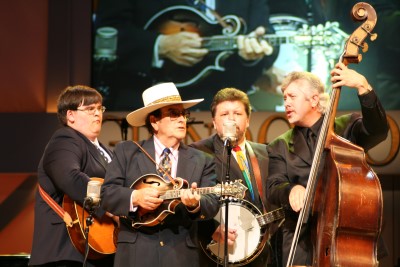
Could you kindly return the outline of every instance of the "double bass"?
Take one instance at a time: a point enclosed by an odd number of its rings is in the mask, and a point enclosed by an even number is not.
[[[311,224],[313,251],[312,266],[322,267],[327,266],[378,266],[377,253],[377,243],[381,231],[383,206],[381,186],[378,177],[366,161],[364,149],[335,134],[334,129],[334,122],[340,94],[340,88],[332,88],[330,103],[326,112],[317,144],[306,189],[303,209],[300,212],[294,236],[287,263],[287,267],[292,266],[296,248],[302,225],[307,222]],[[365,53],[368,49],[368,45],[364,40],[369,36],[372,42],[378,36],[372,32],[377,20],[376,13],[372,6],[363,2],[354,5],[351,12],[353,20],[364,22],[352,34],[348,39],[340,60],[346,65],[350,63],[359,63],[362,59],[359,48]]]

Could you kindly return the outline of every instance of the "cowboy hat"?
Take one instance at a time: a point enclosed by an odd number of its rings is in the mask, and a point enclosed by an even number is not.
[[[174,83],[170,82],[168,83],[163,83],[155,85],[147,89],[143,92],[142,96],[144,107],[136,110],[128,114],[126,118],[129,124],[133,126],[141,126],[145,125],[145,121],[148,114],[156,110],[166,106],[177,104],[182,104],[184,108],[188,108],[194,106],[205,99],[198,99],[192,100],[182,101],[181,97]]]

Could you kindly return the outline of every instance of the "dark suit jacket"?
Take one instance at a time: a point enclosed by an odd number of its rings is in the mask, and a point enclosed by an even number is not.
[[[218,197],[212,194],[202,196],[200,202],[200,211],[196,213],[190,213],[182,203],[175,207],[175,214],[168,215],[163,222],[153,227],[142,227],[137,230],[132,228],[128,219],[122,219],[118,240],[118,246],[116,257],[115,266],[199,266],[199,256],[200,252],[197,242],[197,220],[213,218],[218,210]],[[138,147],[134,142],[126,141],[117,145],[115,149],[115,156],[107,171],[101,195],[105,209],[116,215],[130,217],[134,217],[137,212],[131,213],[130,208],[132,190],[131,186],[143,175],[156,173],[156,166]],[[206,154],[181,143],[179,147],[179,156],[177,170],[177,176],[187,180],[189,184],[197,181],[198,187],[207,187],[216,185],[213,159]],[[140,143],[153,159],[155,154],[154,140],[151,138]]]
[[[100,0],[98,6],[96,20],[96,27],[112,26],[118,30],[118,37],[117,58],[109,74],[103,72],[104,78],[109,78],[110,92],[109,100],[111,105],[107,104],[109,108],[120,110],[130,110],[142,107],[140,99],[143,90],[151,86],[153,82],[167,82],[168,78],[158,76],[158,70],[152,67],[154,45],[159,33],[154,30],[144,30],[145,25],[149,22],[151,18],[159,12],[169,7],[178,5],[191,7],[191,0],[152,0],[148,1],[126,0]],[[183,99],[189,99],[202,98],[208,94],[212,95],[222,88],[227,87],[235,87],[247,91],[260,75],[264,67],[270,67],[277,56],[277,52],[272,56],[265,57],[262,61],[246,62],[238,56],[236,50],[221,64],[226,67],[226,71],[214,71],[198,83],[192,86],[183,87],[180,92]],[[217,0],[216,5],[216,10],[221,16],[236,15],[245,21],[247,28],[246,33],[253,31],[256,27],[262,25],[266,27],[268,32],[274,32],[269,23],[269,12],[267,3],[263,0],[235,0],[234,4],[229,0]],[[204,101],[195,107],[208,111],[210,101]],[[202,30],[209,32],[215,28],[201,25]],[[222,30],[218,30],[218,35],[222,34]],[[205,35],[217,35],[213,32]],[[132,99],[138,100],[132,103]]]
[[[253,168],[248,151],[248,146],[251,146],[257,159],[260,169],[263,192],[264,196],[266,193],[266,180],[268,173],[268,165],[269,159],[266,145],[249,141],[246,141],[246,154],[250,169],[252,185],[255,195],[255,201],[252,200],[248,189],[246,192],[245,199],[255,205],[259,209],[260,213],[264,214],[264,210],[256,182]],[[189,145],[210,154],[214,156],[218,178],[221,181],[225,181],[227,165],[227,153],[223,143],[217,134],[210,137],[191,144]],[[272,261],[277,261],[272,259],[273,255],[271,255],[272,252],[268,245],[266,245],[263,252],[252,262],[244,266],[266,266],[267,263],[272,263]],[[246,182],[242,172],[240,169],[238,164],[233,155],[232,154],[230,161],[230,169],[229,171],[230,181],[240,180],[246,186]],[[209,237],[202,243],[207,244],[211,240],[211,236],[215,229],[215,224],[208,222],[200,224],[203,235]],[[266,211],[270,211],[276,208],[276,206],[272,206],[269,202],[266,202]],[[209,261],[207,266],[213,266],[213,262]],[[270,232],[271,236],[274,232]]]
[[[57,203],[61,205],[63,200],[64,194],[66,194],[73,200],[81,204],[86,196],[87,186],[90,177],[95,177],[104,178],[107,164],[95,146],[83,135],[79,132],[69,127],[62,127],[54,133],[46,147],[38,167],[38,182],[41,186]],[[29,265],[35,265],[64,260],[83,262],[84,258],[75,248],[71,242],[64,222],[42,198],[37,191],[35,198],[35,208],[34,231],[32,250]],[[112,152],[102,145],[102,146],[112,157]],[[101,216],[105,212],[99,210],[96,215]]]

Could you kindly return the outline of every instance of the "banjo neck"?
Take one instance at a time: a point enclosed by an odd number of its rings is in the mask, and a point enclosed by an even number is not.
[[[279,209],[274,210],[265,214],[257,216],[256,219],[261,227],[262,227],[269,224],[270,223],[283,218],[285,217],[285,214],[283,208],[279,208]]]

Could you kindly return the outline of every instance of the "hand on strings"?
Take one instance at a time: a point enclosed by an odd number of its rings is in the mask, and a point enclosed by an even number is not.
[[[137,189],[139,190],[134,190],[133,195],[133,206],[139,206],[147,210],[155,210],[163,201],[163,200],[159,198],[159,193],[157,189],[150,187],[145,187],[147,188]]]
[[[184,205],[188,207],[189,210],[192,210],[197,208],[200,204],[200,200],[201,196],[197,193],[197,182],[196,184],[195,182],[191,184],[191,187],[192,188],[183,190],[182,194],[181,195],[181,200]]]
[[[261,58],[267,55],[271,55],[273,52],[273,48],[268,42],[261,38],[265,33],[265,28],[260,26],[257,29],[246,36],[240,34],[237,39],[237,43],[239,51],[239,55],[246,60],[256,60]]]
[[[367,93],[372,90],[372,89],[367,80],[364,76],[353,70],[348,68],[346,65],[340,62],[336,64],[334,69],[331,72],[331,77],[332,87],[337,88],[343,86],[354,88],[358,89],[358,94],[361,95]]]
[[[290,192],[289,197],[289,202],[291,206],[291,207],[295,212],[299,212],[303,207],[304,205],[304,201],[305,189],[304,187],[300,185],[295,185]]]
[[[183,31],[175,34],[167,35],[161,35],[159,45],[159,54],[161,58],[165,58],[169,59],[179,65],[188,66],[192,66],[196,64],[202,60],[204,56],[208,53],[208,49],[201,48],[202,44],[202,39],[197,33],[187,32]]]
[[[219,243],[224,243],[225,239],[225,234],[224,236],[225,230],[225,226],[223,225],[219,225],[213,234],[212,237],[213,240]],[[229,246],[233,246],[238,235],[236,229],[228,228],[228,232],[227,241]]]

